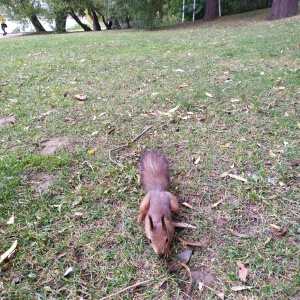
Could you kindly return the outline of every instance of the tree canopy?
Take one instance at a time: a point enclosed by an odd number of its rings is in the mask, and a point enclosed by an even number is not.
[[[69,15],[86,31],[97,30],[101,30],[101,22],[105,25],[106,29],[121,28],[120,22],[129,27],[134,26],[139,28],[150,29],[159,26],[165,22],[180,22],[183,10],[185,12],[183,20],[201,19],[202,18],[207,21],[217,18],[220,14],[225,15],[244,12],[264,8],[271,8],[269,19],[275,19],[287,17],[297,14],[298,10],[298,0],[200,0],[95,0],[0,0],[0,7],[1,11],[11,18],[25,22],[31,22],[37,32],[45,31],[39,19],[42,17],[48,20],[55,21],[55,31],[60,32],[65,32],[66,20]],[[85,24],[80,20],[82,16],[88,17],[91,22],[92,26]]]

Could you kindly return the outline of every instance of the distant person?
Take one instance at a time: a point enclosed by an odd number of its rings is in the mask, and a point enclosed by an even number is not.
[[[0,21],[1,27],[4,33],[3,34],[4,37],[7,33],[5,29],[6,27],[7,29],[7,26],[5,22],[6,21],[0,14]]]

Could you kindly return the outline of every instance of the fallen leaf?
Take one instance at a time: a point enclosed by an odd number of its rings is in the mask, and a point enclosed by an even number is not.
[[[231,146],[231,142],[227,142],[227,143],[221,145],[221,148],[229,148]]]
[[[279,91],[283,91],[287,88],[282,86],[281,86],[279,87],[278,88]]]
[[[272,237],[270,235],[264,243],[264,245],[266,245],[271,241]]]
[[[9,249],[0,256],[0,263],[1,263],[13,253],[17,246],[17,240],[16,240]]]
[[[181,263],[188,264],[189,261],[191,257],[192,253],[192,251],[191,250],[187,250],[183,252],[178,254],[177,257],[179,262]]]
[[[269,224],[269,226],[273,229],[277,231],[281,231],[283,229],[279,226],[274,224]]]
[[[11,225],[14,224],[14,216],[13,214],[7,222],[7,225]]]
[[[247,281],[248,274],[248,270],[239,260],[237,263],[236,261],[238,268],[238,273],[240,280],[244,283],[248,282]]]
[[[230,290],[237,291],[241,291],[251,289],[255,287],[247,286],[235,286],[230,288],[232,289]]]
[[[202,292],[203,288],[203,283],[201,282],[199,282],[199,291]]]
[[[274,231],[273,233],[274,235],[279,237],[280,236],[286,235],[285,234],[289,231],[287,230],[289,229],[285,228],[280,231]]]
[[[271,149],[269,152],[269,156],[273,158],[277,158],[277,156]]]
[[[191,209],[194,209],[192,205],[186,202],[184,202],[181,204]]]
[[[100,131],[95,131],[93,132],[92,132],[91,136],[94,136],[98,134],[99,132]]]
[[[200,161],[201,157],[200,156],[194,161],[194,165],[197,165]]]
[[[178,105],[174,108],[169,110],[168,113],[170,114],[175,112],[180,106],[181,105]]]
[[[168,274],[169,273],[172,273],[177,271],[181,269],[182,267],[182,265],[177,261],[172,261],[169,265],[167,269]]]
[[[198,228],[194,226],[186,223],[184,222],[173,222],[174,227],[179,228],[190,228],[195,229]]]
[[[188,87],[188,85],[187,84],[184,84],[180,85],[176,88],[181,89]]]
[[[239,233],[231,229],[228,230],[232,233],[232,234],[241,238],[248,238],[250,237],[244,234]]]
[[[247,179],[246,179],[239,175],[232,174],[228,174],[229,177],[239,180],[244,182],[248,182]]]
[[[221,178],[224,178],[228,176],[233,170],[234,169],[231,169],[225,172],[218,176]]]
[[[65,277],[73,271],[73,267],[69,267],[65,272],[63,276]]]
[[[78,94],[74,96],[75,99],[81,101],[86,101],[87,99],[87,95],[82,94]]]
[[[205,95],[208,97],[212,98],[214,96],[212,94],[205,92]]]
[[[187,245],[199,247],[205,247],[210,241],[210,239],[204,240],[206,241],[198,242],[194,242],[186,240],[182,238],[178,237],[179,241],[183,243],[185,245]]]
[[[186,72],[182,69],[178,68],[179,69],[173,70],[176,72]]]
[[[163,277],[155,286],[154,284],[154,289],[156,290],[160,290],[158,289],[163,285],[165,281],[167,281],[168,278],[167,277]]]
[[[212,208],[216,208],[219,204],[223,202],[225,200],[221,199],[223,200],[219,200],[219,201],[215,203],[210,206]]]
[[[220,299],[224,300],[225,298],[225,294],[222,292],[217,291],[212,288],[208,286],[205,286],[205,287],[215,293]]]

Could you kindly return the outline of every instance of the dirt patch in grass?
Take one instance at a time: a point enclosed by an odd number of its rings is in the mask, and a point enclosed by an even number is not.
[[[52,183],[52,177],[48,174],[41,172],[35,174],[30,177],[30,181],[28,182],[33,188],[36,192],[40,194],[46,191],[48,188]]]
[[[40,153],[46,155],[50,155],[55,153],[58,149],[66,147],[71,144],[71,138],[67,137],[64,137],[60,138],[54,138],[46,140],[41,143],[41,148]]]
[[[9,116],[7,117],[1,118],[0,121],[0,128],[3,127],[4,127],[11,124],[15,124],[16,122],[16,118],[13,116]]]

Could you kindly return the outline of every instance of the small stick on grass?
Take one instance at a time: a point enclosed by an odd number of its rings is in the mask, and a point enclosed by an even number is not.
[[[188,295],[190,295],[192,291],[193,281],[190,269],[186,264],[182,263],[179,263],[188,271],[190,279],[190,280],[187,292]]]
[[[111,298],[124,292],[130,289],[143,285],[152,281],[154,281],[154,278],[151,278],[153,279],[149,279],[141,282],[138,282],[119,291],[110,295],[104,297],[99,300],[103,300]],[[161,277],[166,276],[164,275],[157,278],[163,278]]]
[[[111,154],[111,153],[116,151],[117,150],[124,148],[130,145],[135,142],[147,132],[153,127],[151,126],[148,127],[141,133],[131,141],[126,144],[119,146],[110,150],[109,153],[109,157],[110,161],[117,165],[121,167],[123,167],[123,165],[112,159]]]

